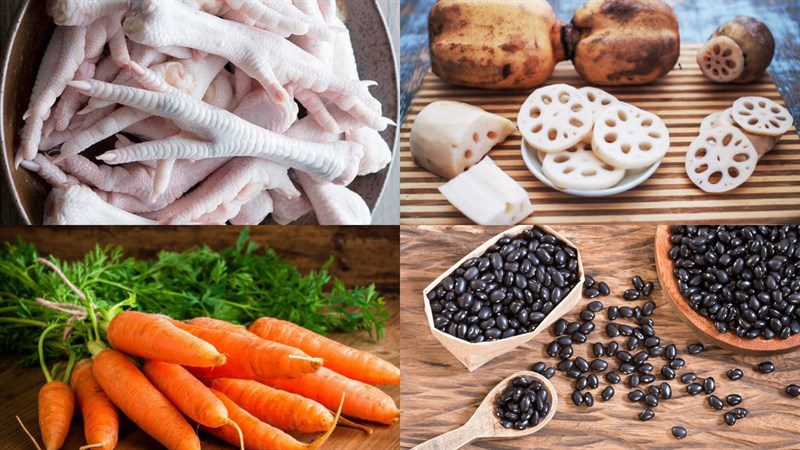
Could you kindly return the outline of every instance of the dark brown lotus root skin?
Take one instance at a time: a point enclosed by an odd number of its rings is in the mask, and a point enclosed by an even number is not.
[[[550,5],[544,0],[518,0],[499,2],[495,0],[441,0],[432,7],[429,16],[429,37],[432,71],[441,79],[459,85],[492,89],[513,89],[532,88],[543,84],[552,74],[556,63],[565,58],[560,36],[563,22],[558,22]]]
[[[749,83],[756,80],[762,76],[770,64],[774,54],[775,44],[773,35],[766,25],[753,17],[745,16],[740,16],[720,26],[710,37],[726,36],[736,42],[742,50],[744,57],[744,69],[741,75],[732,82],[736,83]]]
[[[670,6],[660,0],[606,0],[587,2],[576,11],[572,21],[565,33],[567,53],[572,59],[576,70],[585,80],[593,84],[606,86],[646,84],[661,78],[675,67],[680,53],[679,27],[676,15]]]

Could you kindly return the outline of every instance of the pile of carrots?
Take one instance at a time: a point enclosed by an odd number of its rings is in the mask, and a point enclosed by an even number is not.
[[[185,322],[174,321],[164,316],[131,311],[117,313],[108,323],[104,341],[98,336],[87,344],[91,357],[76,362],[71,358],[60,380],[41,363],[48,382],[39,391],[39,422],[45,449],[54,450],[64,445],[77,404],[83,419],[87,448],[113,449],[118,441],[119,410],[145,432],[168,449],[200,449],[200,441],[194,426],[231,444],[248,449],[313,449],[322,445],[339,422],[357,426],[340,415],[383,424],[393,424],[399,420],[399,411],[392,398],[371,384],[399,384],[400,372],[397,367],[371,354],[351,348],[286,321],[265,317],[257,320],[248,328],[211,318],[198,318]],[[300,442],[288,433],[318,433],[324,433],[311,443]]]

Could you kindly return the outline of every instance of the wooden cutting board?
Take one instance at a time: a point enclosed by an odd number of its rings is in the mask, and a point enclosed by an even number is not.
[[[399,360],[398,240],[396,227],[371,227],[359,230],[352,227],[289,226],[285,227],[255,227],[250,230],[250,238],[262,245],[269,245],[281,256],[297,266],[302,273],[317,269],[333,254],[336,258],[331,270],[335,275],[344,279],[347,286],[365,285],[369,276],[381,283],[380,290],[385,299],[390,316],[386,324],[386,336],[377,342],[364,333],[334,334],[330,337],[349,346],[371,352],[398,366]],[[127,250],[126,255],[150,259],[159,248],[180,251],[195,245],[205,244],[217,249],[235,244],[240,227],[78,227],[66,228],[28,227],[24,228],[0,228],[0,242],[20,238],[37,245],[42,253],[50,252],[60,258],[79,259],[95,243],[121,245]],[[37,416],[37,392],[45,380],[39,367],[23,368],[17,366],[18,357],[9,355],[0,357],[0,428],[0,449],[34,449],[33,445],[18,425],[15,416],[19,416],[33,435],[41,442]],[[359,421],[374,430],[371,436],[353,428],[337,427],[322,449],[396,449],[399,441],[400,425],[387,426]],[[118,450],[163,448],[126,418],[122,420]],[[82,421],[76,416],[63,449],[75,449],[85,444]],[[200,438],[204,449],[232,449],[236,448],[202,432]],[[399,403],[399,386],[380,386],[382,390]],[[296,436],[309,443],[314,436]],[[368,268],[366,262],[382,269],[376,271]]]
[[[604,332],[608,306],[642,306],[644,301],[629,302],[621,299],[622,292],[631,287],[630,277],[637,274],[656,285],[651,298],[658,306],[652,317],[663,345],[674,343],[686,364],[677,374],[695,372],[700,377],[714,376],[717,387],[714,394],[723,399],[734,392],[745,398],[740,406],[748,409],[749,415],[731,427],[724,424],[721,414],[733,407],[717,411],[707,405],[706,395],[689,396],[679,379],[668,381],[673,389],[673,399],[663,401],[654,409],[655,417],[647,422],[638,421],[638,415],[646,407],[628,401],[627,375],[614,388],[617,394],[607,402],[600,400],[600,393],[607,383],[601,375],[600,387],[592,390],[596,405],[576,407],[571,400],[574,380],[557,371],[552,381],[558,392],[559,408],[552,421],[536,434],[519,440],[485,441],[469,448],[515,449],[524,448],[667,448],[676,447],[707,448],[796,448],[800,439],[800,398],[790,398],[783,391],[791,383],[800,384],[800,352],[762,358],[734,354],[709,344],[701,355],[689,355],[685,348],[698,340],[677,316],[659,286],[653,258],[653,242],[656,226],[555,226],[555,230],[579,247],[587,274],[608,283],[612,292],[611,296],[599,298],[606,306],[595,318],[596,329],[584,344],[575,347],[575,355],[590,359],[591,343],[611,341]],[[460,426],[469,418],[487,393],[497,382],[516,371],[529,369],[534,362],[545,361],[550,368],[559,361],[546,355],[545,347],[554,338],[548,329],[529,343],[488,363],[471,374],[433,338],[425,321],[421,295],[423,288],[462,256],[505,228],[465,226],[423,227],[401,226],[401,365],[403,372],[401,391],[403,414],[401,425],[401,448],[408,448]],[[777,370],[767,375],[756,372],[753,367],[765,360],[773,361]],[[688,432],[688,438],[679,441],[671,436],[672,426],[684,426]],[[729,381],[724,373],[735,366],[744,371],[744,379]],[[573,322],[589,300],[584,299],[565,318]],[[654,372],[658,372],[666,360],[655,357]],[[618,361],[605,357],[615,369]],[[625,340],[617,336],[616,341],[624,348]],[[656,384],[666,381],[659,374]]]
[[[718,223],[742,222],[779,223],[800,221],[800,139],[794,126],[760,162],[751,178],[739,188],[725,194],[708,194],[695,187],[685,174],[684,155],[690,143],[698,135],[700,121],[708,114],[725,109],[741,96],[762,96],[784,104],[775,85],[768,76],[749,85],[717,85],[706,79],[694,60],[699,44],[683,44],[679,64],[667,77],[651,85],[609,88],[610,92],[622,100],[659,115],[670,130],[671,147],[658,170],[649,180],[632,190],[612,197],[592,198],[575,197],[549,188],[531,174],[521,158],[521,135],[517,132],[489,153],[490,157],[529,192],[535,211],[525,222],[547,224],[640,222],[663,223],[691,222]],[[401,224],[463,224],[471,223],[436,190],[445,180],[424,170],[414,162],[409,149],[410,132],[417,114],[429,103],[439,100],[461,101],[478,106],[516,122],[517,111],[531,91],[487,91],[464,88],[448,84],[429,72],[407,114],[401,129]],[[579,87],[586,85],[567,61],[557,65],[549,84],[564,83]]]

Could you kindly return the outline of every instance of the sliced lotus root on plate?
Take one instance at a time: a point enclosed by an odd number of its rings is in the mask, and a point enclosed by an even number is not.
[[[750,133],[742,130],[744,134],[753,145],[760,158],[761,157],[772,149],[780,138],[779,136],[767,136]],[[732,114],[732,108],[728,108],[722,112],[713,127],[730,126],[742,129],[733,119]]]
[[[620,102],[616,97],[601,89],[595,87],[587,86],[577,90],[587,98],[592,106],[593,117],[595,120],[597,116],[605,107]]]
[[[704,74],[711,80],[720,83],[725,83],[733,81],[741,75],[745,66],[745,60],[744,55],[739,45],[731,38],[724,36],[718,36],[711,39],[701,47],[697,54],[697,62]]]
[[[742,131],[734,127],[716,127],[701,133],[692,142],[686,154],[685,167],[688,176],[695,185],[706,192],[713,193],[727,192],[744,183],[752,174],[758,161],[758,156],[752,144],[746,137]]]
[[[658,116],[626,103],[621,102],[609,106],[598,116],[593,129],[592,148],[600,160],[614,167],[621,169],[637,169],[647,167],[661,160],[669,149],[669,133],[665,124]]]
[[[598,190],[612,187],[619,183],[625,175],[625,170],[615,168],[599,160],[591,149],[589,144],[581,142],[562,152],[546,154],[542,167],[542,171],[554,185],[560,189],[591,190]]]
[[[711,113],[707,116],[701,121],[700,128],[700,133],[707,130],[713,128],[723,113],[723,111],[719,111]]]
[[[746,131],[755,134],[770,136],[781,136],[789,130],[792,124],[792,118],[788,111],[784,107],[769,99],[762,97],[742,97],[734,102],[731,114],[736,123]]]
[[[521,107],[518,117],[518,126],[526,142],[536,149],[546,153],[552,153],[564,150],[580,142],[583,138],[591,133],[593,123],[592,114],[592,108],[587,98],[573,87],[563,84],[557,84],[538,89],[531,94]]]

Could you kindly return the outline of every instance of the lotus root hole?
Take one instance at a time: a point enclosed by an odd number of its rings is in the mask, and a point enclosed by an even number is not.
[[[497,133],[494,131],[489,131],[487,134],[487,138],[493,140],[497,138]]]
[[[754,107],[753,103],[749,102],[746,102],[742,105],[746,108],[751,110],[755,108]]]
[[[708,151],[704,148],[700,148],[695,152],[695,156],[699,158],[702,158],[706,156],[707,152]]]
[[[758,104],[761,108],[765,108],[766,106],[765,102],[764,101],[760,101]]]
[[[631,145],[626,143],[621,145],[621,150],[624,154],[628,154],[631,150]]]
[[[733,138],[733,135],[731,134],[727,134],[723,137],[722,144],[724,146],[728,146]]]
[[[620,120],[625,121],[627,120],[627,114],[625,113],[626,112],[621,110],[619,111],[618,112],[618,116]]]
[[[466,150],[464,156],[468,159],[472,157],[473,155],[473,151],[471,149],[467,149],[469,150]]]
[[[543,126],[541,123],[536,123],[531,129],[531,130],[533,133],[537,133],[542,130]]]
[[[608,143],[614,143],[617,139],[617,134],[615,133],[610,133],[605,135],[604,140]]]
[[[588,177],[597,175],[597,171],[594,169],[587,169],[581,172],[582,177],[583,176]]]
[[[648,137],[649,136],[652,138],[656,139],[660,138],[660,133],[656,131],[652,131],[648,133]]]
[[[615,168],[605,163],[603,163],[602,166],[603,169],[607,171],[614,171],[615,169]]]
[[[727,69],[723,68],[721,69],[723,74],[727,76],[729,73],[729,71]]]
[[[570,99],[570,95],[567,93],[564,92],[560,93],[558,98],[561,103],[566,104]]]
[[[607,126],[611,127],[615,127],[617,122],[612,119],[607,119],[605,123],[606,123]]]
[[[569,156],[565,155],[560,155],[554,158],[554,162],[561,164],[569,160],[570,158]]]
[[[576,118],[571,118],[569,121],[570,124],[574,127],[578,128],[582,126],[583,124],[583,122]]]
[[[749,116],[752,114],[748,111],[741,111],[739,114],[743,116]]]
[[[744,153],[739,153],[735,155],[734,154],[733,160],[737,162],[743,162],[747,161],[750,157],[748,154]]]
[[[718,171],[713,172],[708,178],[708,181],[712,184],[716,184],[720,182],[723,176],[722,172]]]
[[[652,144],[648,142],[643,142],[639,144],[639,149],[643,151],[648,151],[652,149]]]
[[[729,167],[728,169],[728,173],[730,177],[735,178],[739,176],[739,170],[734,167]]]
[[[588,99],[592,102],[594,102],[596,98],[593,92],[589,92],[587,95]]]
[[[707,137],[707,142],[712,145],[716,145],[717,141],[715,137],[711,136]]]
[[[601,102],[601,104],[605,106],[606,105],[608,105],[612,102],[608,99],[603,99]]]
[[[548,130],[548,139],[552,141],[556,139],[558,136],[558,131],[554,128],[552,128]]]
[[[644,127],[648,127],[652,125],[652,120],[648,118],[643,121],[642,121],[641,125]]]
[[[714,54],[719,54],[721,50],[721,49],[718,43],[713,46],[713,50]]]
[[[708,170],[709,166],[707,164],[703,164],[695,169],[695,172],[699,174],[703,173]]]
[[[541,114],[541,110],[537,107],[532,109],[531,109],[529,114],[531,118],[538,118]]]
[[[778,108],[773,106],[772,108],[771,106],[771,112],[775,114],[777,114],[781,111]]]
[[[732,51],[729,47],[722,52],[722,56],[725,57],[727,57],[731,55],[732,53]]]
[[[572,105],[571,110],[575,112],[580,112],[583,108],[583,106],[579,103],[577,103]]]
[[[778,127],[780,126],[778,122],[776,120],[772,119],[768,122],[771,123],[773,126]]]
[[[473,141],[476,143],[478,143],[480,138],[478,134],[479,133],[474,133],[472,137]]]
[[[574,168],[572,167],[567,167],[563,172],[564,174],[568,174],[574,171]]]
[[[756,118],[752,118],[748,120],[748,124],[750,125],[754,125],[759,121]]]
[[[729,59],[725,61],[725,65],[729,68],[732,69],[736,67],[736,62],[733,60]]]
[[[548,95],[544,95],[543,97],[542,95],[542,102],[547,105],[548,105],[552,102],[552,98]]]

